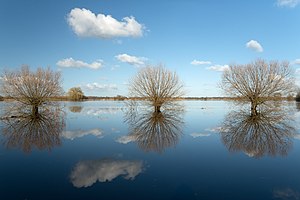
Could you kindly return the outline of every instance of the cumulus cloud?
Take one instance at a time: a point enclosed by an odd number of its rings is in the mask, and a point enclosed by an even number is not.
[[[259,42],[254,40],[250,40],[250,41],[246,43],[246,47],[253,50],[257,52],[263,52],[263,48]]]
[[[120,21],[114,18],[110,15],[99,14],[95,14],[91,11],[87,9],[83,8],[82,9],[78,8],[73,8],[68,15],[67,20],[69,24],[73,30],[78,36],[83,37],[111,38],[118,37],[141,37],[143,34],[144,26],[136,21],[134,17],[130,16],[131,17],[125,17]]]
[[[277,6],[282,7],[288,7],[293,8],[297,6],[300,2],[300,0],[277,0]]]
[[[202,137],[206,137],[212,135],[208,133],[192,133],[190,134],[193,138]]]
[[[204,61],[194,60],[190,63],[193,65],[208,65],[213,64],[209,61]]]
[[[60,60],[56,63],[59,67],[74,68],[83,68],[100,69],[102,66],[102,60],[95,61],[91,63],[90,64],[79,60],[75,60],[72,58],[67,58],[65,59]]]
[[[97,128],[96,129],[88,130],[82,130],[66,131],[62,132],[62,136],[67,139],[73,140],[73,139],[81,137],[88,135],[93,135],[99,138],[102,138],[104,135],[103,131],[101,129]]]
[[[92,185],[98,181],[101,182],[111,181],[117,177],[123,175],[125,179],[129,179],[133,180],[136,176],[142,172],[143,165],[142,161],[115,160],[111,159],[105,159],[103,160],[92,160],[82,161],[78,162],[72,171],[70,177],[73,186],[79,188],[84,187],[88,187]]]
[[[116,56],[115,56],[119,61],[130,64],[130,65],[141,66],[145,65],[145,62],[143,61],[147,60],[147,58],[141,57],[132,56],[127,54],[120,54]]]
[[[118,89],[116,84],[100,84],[95,82],[93,83],[89,83],[84,86],[84,88],[88,89],[89,90],[116,90]]]
[[[229,66],[227,65],[215,65],[211,66],[207,68],[208,70],[222,72],[229,69]]]
[[[120,137],[115,141],[122,144],[126,144],[131,142],[136,141],[136,137],[129,135],[124,136]]]

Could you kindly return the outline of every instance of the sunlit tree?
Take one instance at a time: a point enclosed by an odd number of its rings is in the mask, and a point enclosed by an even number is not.
[[[85,97],[83,92],[80,87],[72,87],[74,88],[70,88],[68,92],[68,95],[69,99],[76,101],[81,100]]]
[[[58,96],[62,94],[61,79],[61,72],[54,72],[49,68],[45,69],[39,68],[34,72],[30,70],[28,66],[23,66],[20,70],[12,71],[5,71],[2,77],[2,81],[1,88],[2,94],[15,100],[25,105],[32,107],[32,114],[37,116],[38,112],[38,108],[52,97]]]
[[[251,115],[257,115],[257,107],[268,99],[268,97],[274,97],[274,95],[279,94],[283,96],[289,94],[294,91],[294,78],[292,75],[289,63],[287,62],[279,62],[275,61],[269,62],[263,60],[259,59],[252,63],[243,65],[236,64],[230,65],[229,69],[224,72],[222,77],[221,88],[228,94],[234,96],[243,98],[248,100],[251,104]]]
[[[180,97],[184,96],[184,88],[183,84],[179,79],[178,75],[174,72],[170,71],[162,66],[149,66],[141,69],[134,78],[130,81],[129,89],[131,96],[135,97],[139,97],[149,101],[154,108],[156,112],[160,112],[163,105]]]

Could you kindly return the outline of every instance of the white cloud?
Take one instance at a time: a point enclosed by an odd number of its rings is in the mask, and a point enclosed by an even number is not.
[[[56,63],[59,67],[74,68],[84,68],[99,69],[102,67],[102,60],[96,61],[93,62],[89,64],[85,62],[79,60],[75,60],[72,58],[68,58],[60,60]]]
[[[209,61],[202,61],[194,60],[190,63],[193,65],[208,65],[213,64]]]
[[[254,40],[250,40],[250,41],[246,43],[246,47],[253,50],[257,52],[263,52],[263,48],[260,43]]]
[[[131,135],[126,135],[128,136],[123,136],[118,138],[116,141],[117,142],[122,144],[126,144],[131,142],[136,141],[136,137],[135,137]]]
[[[100,84],[95,82],[93,83],[89,83],[84,86],[86,89],[91,90],[116,90],[118,89],[116,84]]]
[[[137,57],[126,54],[120,54],[116,56],[115,56],[119,61],[130,64],[130,65],[141,66],[145,65],[144,61],[148,59],[144,57]]]
[[[208,133],[192,133],[190,134],[193,138],[202,137],[206,137],[212,135]]]
[[[73,140],[73,139],[81,137],[88,135],[93,135],[99,138],[102,138],[104,135],[103,131],[101,129],[97,128],[96,129],[88,130],[83,131],[85,130],[66,131],[62,132],[62,136],[67,139]]]
[[[277,6],[282,7],[288,7],[293,8],[297,6],[300,2],[300,0],[277,0]]]
[[[229,69],[229,66],[227,65],[214,65],[209,67],[206,69],[213,71],[217,71],[221,72]]]
[[[295,65],[300,65],[300,59],[296,59],[291,63]]]
[[[111,15],[97,14],[97,15],[90,11],[84,8],[80,9],[81,8],[74,8],[68,15],[67,21],[77,35],[83,37],[111,38],[116,37],[141,37],[143,34],[144,26],[136,21],[134,17],[130,16],[131,17],[124,17],[121,21],[115,20]]]
[[[73,186],[79,188],[84,187],[88,187],[92,185],[98,181],[101,182],[111,181],[117,177],[123,175],[125,179],[129,179],[133,180],[136,176],[142,172],[143,166],[143,162],[141,161],[114,160],[111,159],[107,159],[103,160],[92,160],[82,161],[78,162],[72,171],[70,177]]]

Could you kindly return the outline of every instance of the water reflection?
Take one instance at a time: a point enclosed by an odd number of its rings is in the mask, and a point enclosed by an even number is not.
[[[111,181],[117,177],[123,175],[125,179],[129,179],[132,180],[139,174],[143,171],[143,162],[138,160],[133,161],[127,160],[103,159],[99,160],[90,160],[82,161],[78,162],[72,171],[70,177],[73,186],[79,188],[84,187],[88,187],[92,185],[98,181],[101,182]]]
[[[164,149],[176,145],[182,134],[182,128],[184,124],[183,120],[183,116],[184,110],[182,105],[176,104],[171,105],[173,106],[164,107],[162,112],[154,112],[150,109],[138,107],[130,107],[128,111],[125,116],[125,121],[129,124],[129,128],[130,132],[127,136],[119,138],[117,141],[124,144],[133,141],[137,142],[140,148],[146,151],[150,151],[163,152]]]
[[[72,139],[83,137],[88,135],[92,135],[98,138],[103,138],[104,136],[104,131],[103,133],[102,129],[98,128],[93,128],[95,129],[85,130],[69,130],[63,131],[61,135],[63,135],[61,136],[67,139],[74,140]]]
[[[74,113],[80,113],[82,111],[83,107],[81,106],[69,106],[69,110]]]
[[[14,107],[14,109],[7,110],[5,117],[1,118],[4,125],[2,131],[4,138],[4,143],[7,148],[19,148],[26,152],[30,152],[34,146],[35,147],[41,150],[45,149],[49,150],[53,147],[61,144],[60,135],[64,128],[65,124],[64,115],[60,107],[51,105],[52,106],[43,107],[39,108],[39,113],[33,116],[30,112],[26,112],[27,108],[25,107],[17,109],[19,107]]]
[[[286,155],[292,146],[292,138],[295,134],[295,128],[291,125],[289,117],[288,112],[281,108],[276,107],[265,107],[261,109],[259,114],[255,116],[251,116],[248,110],[233,111],[227,115],[223,124],[220,130],[222,140],[225,145],[229,151],[243,151],[249,156],[258,158],[267,155]]]

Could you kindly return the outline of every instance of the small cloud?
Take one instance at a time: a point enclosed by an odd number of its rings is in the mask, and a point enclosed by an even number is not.
[[[120,21],[114,18],[110,15],[99,14],[95,14],[91,11],[87,9],[83,8],[82,9],[78,8],[73,8],[70,12],[67,17],[67,21],[73,30],[78,36],[83,37],[109,38],[120,37],[141,37],[145,28],[142,24],[138,23],[133,16],[125,17]]]
[[[83,68],[100,69],[102,66],[102,60],[96,61],[89,64],[85,62],[78,60],[74,60],[75,59],[71,58],[72,57],[60,60],[56,63],[58,67],[75,68]]]
[[[100,84],[95,82],[93,83],[89,83],[84,86],[84,88],[88,89],[89,90],[116,90],[118,89],[116,84]]]
[[[297,6],[300,2],[300,0],[277,0],[277,6],[282,7],[288,7],[293,8]]]
[[[76,164],[71,173],[70,178],[72,183],[74,187],[78,188],[85,187],[89,187],[98,181],[101,182],[109,182],[121,175],[128,180],[134,180],[134,178],[142,172],[143,168],[143,162],[141,161],[120,160],[108,159],[101,160],[91,160],[81,161]]]
[[[137,140],[136,139],[134,136],[128,135],[127,136],[123,136],[118,138],[116,141],[117,142],[122,144],[126,144]]]
[[[226,70],[229,70],[229,65],[215,65],[211,66],[207,68],[208,70],[222,72]]]
[[[300,65],[300,59],[296,59],[291,63],[294,65]]]
[[[120,54],[116,56],[115,56],[119,61],[130,64],[131,65],[137,66],[141,66],[145,65],[144,61],[148,59],[147,58],[141,57],[137,57],[126,54]]]
[[[193,65],[208,65],[213,64],[209,61],[202,61],[194,60],[190,63]]]
[[[250,40],[250,41],[246,43],[246,47],[253,50],[257,52],[263,52],[263,48],[260,43],[254,40]]]
[[[190,134],[193,138],[202,137],[206,137],[212,135],[208,133],[192,133]]]

